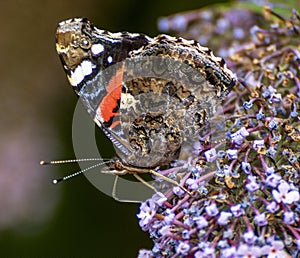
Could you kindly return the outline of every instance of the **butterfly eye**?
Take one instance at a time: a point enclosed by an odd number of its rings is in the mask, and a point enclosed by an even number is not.
[[[80,43],[81,48],[86,49],[90,48],[91,44],[90,40],[86,38],[81,38]]]

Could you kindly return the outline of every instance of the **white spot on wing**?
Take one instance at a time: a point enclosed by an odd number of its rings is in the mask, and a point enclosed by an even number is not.
[[[90,75],[92,72],[92,63],[90,61],[86,60],[84,60],[81,64],[82,72],[84,76]]]
[[[128,106],[136,106],[138,102],[138,100],[134,99],[136,98],[131,95],[132,94],[125,93],[121,93],[121,109],[124,108],[124,109],[128,109]]]
[[[108,56],[107,59],[107,61],[109,64],[112,63],[113,59],[112,56]]]
[[[198,42],[197,46],[200,50],[205,52],[209,50],[209,48],[203,46],[199,43]]]
[[[104,46],[101,44],[93,44],[91,48],[91,50],[93,54],[93,55],[97,55],[103,52],[104,50]]]
[[[72,71],[70,78],[71,76],[71,81],[70,81],[73,86],[76,86],[81,83],[84,78],[83,70],[82,69],[81,65],[79,65],[74,71],[73,73]]]
[[[69,81],[72,86],[76,86],[82,82],[85,76],[87,76],[91,74],[93,70],[92,70],[94,66],[93,66],[92,62],[88,61],[89,60],[84,60],[80,65],[75,68],[74,72],[73,73],[72,71],[70,76],[68,76]]]
[[[122,37],[122,33],[120,32],[116,32],[118,33],[111,33],[111,35],[115,38],[121,38]]]
[[[194,44],[194,40],[187,40],[183,38],[180,38],[184,44],[193,45]]]

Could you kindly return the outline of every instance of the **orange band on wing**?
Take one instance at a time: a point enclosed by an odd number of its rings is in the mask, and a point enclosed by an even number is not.
[[[122,87],[123,73],[124,69],[124,65],[117,70],[116,76],[112,77],[108,84],[106,88],[107,94],[99,105],[98,112],[100,116],[103,120],[104,122],[108,122],[115,116],[119,116],[120,114],[116,112],[115,111],[118,106],[118,101],[119,101],[121,97]],[[112,125],[113,127],[117,125],[116,120]]]

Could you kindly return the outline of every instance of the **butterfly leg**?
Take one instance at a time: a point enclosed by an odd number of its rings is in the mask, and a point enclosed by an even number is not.
[[[115,200],[119,202],[132,203],[140,203],[141,201],[136,200],[120,199],[117,195],[117,184],[119,176],[120,175],[116,175],[113,186],[112,192],[112,196]],[[136,174],[133,174],[138,180],[151,189],[155,192],[157,192],[157,190],[152,186],[148,183],[141,177]]]
[[[113,199],[119,202],[132,203],[139,203],[141,202],[136,200],[132,200],[120,199],[117,195],[117,184],[119,176],[120,175],[116,175],[115,178],[112,191],[112,195]]]
[[[153,170],[148,171],[153,175],[162,179],[165,181],[166,181],[174,185],[179,187],[184,191],[190,195],[192,195],[191,192],[189,192],[186,188],[181,185],[176,181],[169,178]]]

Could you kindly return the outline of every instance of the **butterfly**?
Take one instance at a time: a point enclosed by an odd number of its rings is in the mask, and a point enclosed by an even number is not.
[[[61,61],[68,80],[84,107],[97,125],[113,144],[116,150],[116,158],[109,163],[109,169],[111,173],[118,175],[129,173],[136,175],[147,173],[159,175],[155,168],[167,165],[179,158],[182,147],[188,142],[192,142],[197,138],[202,127],[215,112],[220,102],[237,82],[235,75],[227,68],[224,59],[215,56],[209,48],[201,46],[197,41],[166,35],[159,35],[153,38],[141,33],[118,32],[114,33],[96,28],[87,18],[74,18],[59,23],[56,34],[56,49]]]

